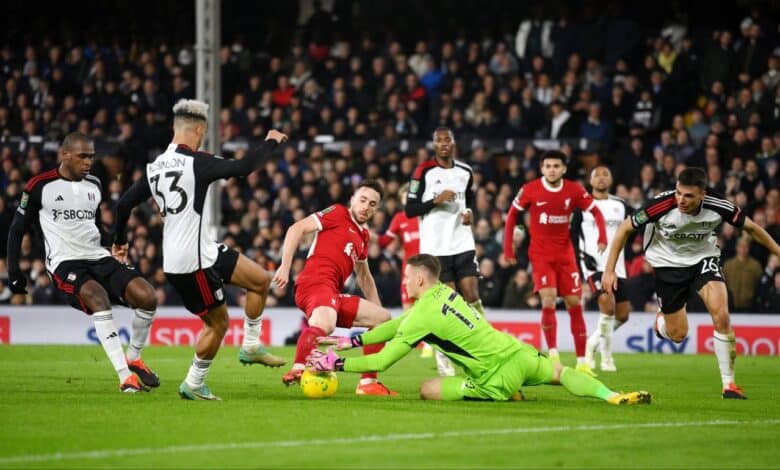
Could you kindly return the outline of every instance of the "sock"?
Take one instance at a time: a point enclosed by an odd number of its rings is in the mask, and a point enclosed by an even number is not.
[[[551,359],[552,358],[555,356],[559,356],[559,352],[558,352],[557,348],[548,348],[548,355]]]
[[[302,365],[306,363],[306,358],[311,352],[311,351],[317,347],[316,338],[320,336],[327,336],[326,332],[320,328],[315,326],[310,326],[303,329],[298,339],[294,362]]]
[[[379,344],[375,344],[367,345],[363,346],[363,352],[364,356],[377,353],[383,349],[386,343],[381,343]],[[376,382],[378,376],[377,372],[367,372],[362,374],[361,375],[360,385],[368,383]]]
[[[586,358],[584,357],[577,357],[576,362],[577,365],[583,364],[587,364]]]
[[[656,320],[656,330],[661,336],[663,338],[671,341],[671,339],[666,331],[665,326],[665,318],[663,315],[659,315]]]
[[[587,374],[568,367],[564,367],[561,374],[561,384],[571,393],[577,396],[584,396],[597,398],[606,400],[616,393],[606,387],[603,383]]]
[[[549,350],[557,349],[557,322],[555,314],[555,307],[542,307],[542,317],[541,322],[542,328],[548,349]]]
[[[570,326],[575,345],[576,356],[579,358],[584,358],[587,338],[586,327],[583,315],[583,310],[582,305],[578,304],[567,308],[570,316]]]
[[[713,344],[715,353],[717,358],[722,378],[723,388],[727,388],[735,379],[735,367],[736,350],[735,335],[732,329],[726,335],[715,331]]]
[[[96,334],[108,357],[115,369],[119,377],[120,383],[124,382],[126,379],[132,375],[128,368],[125,356],[120,339],[115,326],[111,310],[106,310],[93,313],[93,319],[96,330]]]
[[[469,306],[476,311],[482,316],[484,317],[485,315],[484,309],[482,304],[481,299],[477,299],[477,300],[471,303],[469,303]]]
[[[212,362],[212,360],[199,359],[196,353],[193,359],[192,364],[185,379],[186,384],[191,388],[198,388],[202,386],[208,373],[209,368]]]
[[[245,315],[244,320],[244,333],[242,343],[242,348],[253,348],[260,345],[259,338],[261,331],[262,321],[260,317],[252,319]]]
[[[611,342],[614,329],[615,320],[614,316],[608,315],[601,313],[598,326],[598,332],[600,336],[600,346],[602,359],[611,357],[612,355]]]
[[[138,308],[140,309],[135,309],[135,313],[131,324],[132,334],[131,339],[126,352],[127,361],[133,361],[140,358],[141,352],[147,341],[150,329],[155,312]]]

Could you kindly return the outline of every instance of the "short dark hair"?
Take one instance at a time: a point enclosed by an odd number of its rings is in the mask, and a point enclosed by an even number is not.
[[[362,188],[365,187],[375,190],[379,195],[381,200],[383,197],[383,188],[381,184],[377,181],[372,179],[366,179],[361,182],[355,189],[355,193]]]
[[[566,155],[562,151],[558,150],[548,150],[543,153],[540,160],[540,164],[543,164],[546,159],[557,159],[561,161],[563,165],[568,165],[568,159]]]
[[[68,134],[63,140],[61,147],[63,149],[71,149],[78,142],[91,143],[93,142],[92,138],[83,133],[76,131]]]
[[[422,267],[430,273],[434,278],[438,279],[441,271],[441,265],[437,257],[429,254],[419,254],[409,258],[406,263],[409,265],[416,267]]]
[[[703,190],[706,190],[708,181],[706,173],[702,168],[696,167],[688,167],[680,172],[677,179],[678,183],[687,186],[696,186]]]
[[[448,127],[444,126],[439,126],[433,131],[432,136],[432,140],[435,140],[437,132],[447,132],[454,141],[454,134],[452,130]]]

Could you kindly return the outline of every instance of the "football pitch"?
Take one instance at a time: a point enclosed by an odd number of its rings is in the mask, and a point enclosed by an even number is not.
[[[647,390],[653,393],[652,405],[615,407],[593,399],[575,398],[560,387],[544,386],[523,389],[528,401],[501,403],[475,402],[422,402],[416,393],[422,380],[436,374],[433,359],[421,359],[416,351],[381,376],[383,381],[401,394],[398,398],[358,397],[353,394],[359,375],[340,373],[339,391],[332,399],[305,399],[298,387],[284,388],[280,378],[284,370],[240,366],[235,348],[223,348],[212,366],[208,382],[222,402],[192,402],[179,399],[176,391],[192,359],[192,347],[147,347],[143,358],[161,376],[162,386],[149,394],[121,394],[113,371],[100,346],[0,346],[0,417],[0,468],[450,468],[735,468],[779,468],[780,386],[778,357],[738,357],[737,378],[750,400],[721,400],[718,368],[714,356],[616,355],[619,373],[602,373],[600,378],[614,390]],[[293,348],[274,348],[275,352],[292,359]],[[573,363],[572,354],[562,354],[565,363]]]

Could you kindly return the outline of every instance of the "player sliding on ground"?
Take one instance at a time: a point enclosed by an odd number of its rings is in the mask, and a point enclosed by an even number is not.
[[[423,382],[420,389],[421,398],[431,400],[453,400],[470,399],[499,401],[522,398],[519,387],[546,384],[561,384],[574,395],[598,398],[613,404],[629,404],[650,403],[651,395],[647,392],[616,393],[590,375],[552,361],[532,347],[507,334],[494,329],[481,314],[469,306],[462,297],[439,280],[440,264],[435,256],[421,254],[407,260],[404,279],[409,296],[418,299],[412,308],[402,315],[359,336],[317,338],[320,344],[335,345],[338,350],[389,341],[380,353],[361,357],[341,358],[331,348],[326,352],[315,350],[307,359],[307,367],[316,371],[343,371],[350,372],[383,371],[409,353],[423,339],[465,370],[466,376],[439,377]]]
[[[780,256],[780,247],[764,229],[745,216],[741,209],[719,195],[707,191],[707,176],[703,169],[692,167],[679,172],[675,190],[662,193],[650,200],[632,216],[622,223],[614,237],[602,279],[602,288],[615,291],[619,285],[615,267],[629,235],[637,229],[644,228],[645,251],[646,259],[653,268],[657,295],[661,312],[656,316],[655,329],[657,336],[678,343],[683,341],[688,333],[686,303],[692,292],[697,292],[711,315],[715,332],[713,344],[722,379],[722,398],[727,399],[746,399],[742,389],[736,385],[734,364],[736,356],[735,334],[730,323],[727,288],[720,264],[720,252],[715,231],[723,222],[741,228],[772,253]]]

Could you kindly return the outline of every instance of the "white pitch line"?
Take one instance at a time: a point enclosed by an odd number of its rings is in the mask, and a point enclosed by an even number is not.
[[[763,426],[780,425],[780,419],[769,419],[752,421],[726,420],[718,420],[691,422],[661,422],[542,427],[536,428],[515,428],[417,433],[377,435],[324,439],[303,440],[239,442],[216,444],[183,445],[154,448],[149,447],[139,448],[116,449],[63,453],[19,455],[0,458],[0,465],[52,461],[101,459],[164,453],[170,454],[213,451],[266,448],[273,447],[283,448],[311,446],[349,444],[443,438],[454,437],[518,434],[529,434],[559,432],[598,431],[644,428],[665,428],[749,425]]]

